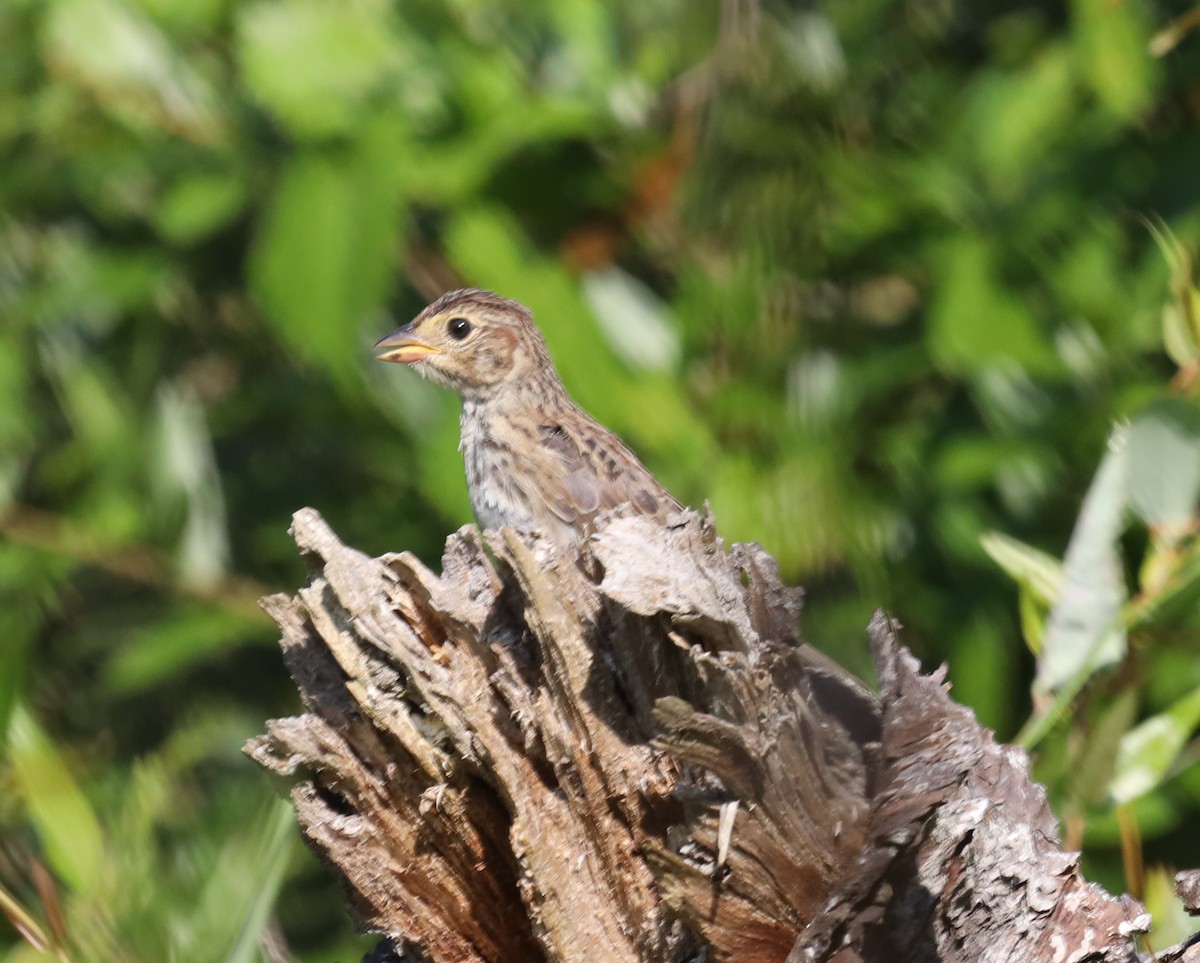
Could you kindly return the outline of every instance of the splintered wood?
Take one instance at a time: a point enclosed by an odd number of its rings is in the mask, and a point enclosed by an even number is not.
[[[343,545],[314,510],[297,513],[292,531],[311,572],[297,596],[275,596],[263,602],[282,630],[283,653],[307,711],[299,717],[273,721],[246,749],[260,765],[299,779],[291,795],[308,844],[342,877],[359,926],[390,937],[393,958],[436,961],[750,961],[1126,961],[1148,920],[1133,900],[1113,898],[1081,878],[1076,855],[1061,852],[1043,792],[1029,781],[1024,753],[1000,745],[948,696],[941,674],[923,676],[882,615],[868,629],[881,687],[876,695],[799,639],[800,595],[780,583],[773,560],[756,546],[724,547],[708,519],[687,512],[668,527],[619,513],[576,556],[507,528],[486,540],[469,527],[449,538],[440,576],[406,553],[373,559]]]

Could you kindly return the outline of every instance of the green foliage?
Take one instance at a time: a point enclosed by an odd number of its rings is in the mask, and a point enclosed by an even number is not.
[[[1189,807],[1186,787],[1182,801],[1168,790],[1196,759],[1195,733],[1200,724],[1200,690],[1194,672],[1179,675],[1178,655],[1193,652],[1200,614],[1200,408],[1194,399],[1166,397],[1147,405],[1131,423],[1115,432],[1080,511],[1063,563],[1011,538],[995,533],[984,537],[985,550],[1020,584],[1022,629],[1039,662],[1033,687],[1035,711],[1021,735],[1027,745],[1036,746],[1046,740],[1039,769],[1069,821],[1116,811],[1130,886],[1142,885],[1139,833],[1163,834]],[[1165,946],[1167,933],[1179,933],[1180,915],[1162,889],[1162,869],[1152,869],[1145,880],[1146,894],[1165,921],[1154,942]],[[1196,293],[1191,278],[1173,289],[1173,304],[1162,314],[1166,340],[1176,313],[1184,312]],[[1173,241],[1163,249],[1175,269],[1191,260]],[[1191,353],[1177,358],[1184,376],[1200,358],[1194,344]],[[1128,598],[1122,572],[1137,571],[1136,595]],[[1124,536],[1130,526],[1140,530],[1131,550]],[[1159,812],[1148,821],[1145,815],[1147,803]],[[1144,806],[1140,814],[1129,807],[1136,802]]]
[[[0,910],[67,960],[253,959],[265,928],[310,961],[356,956],[336,893],[312,863],[290,857],[296,839],[235,746],[294,703],[255,596],[296,586],[304,576],[285,531],[293,509],[314,504],[348,541],[374,553],[407,548],[435,563],[446,534],[469,520],[452,396],[370,359],[368,346],[457,279],[520,298],[534,308],[568,387],[585,407],[624,436],[683,501],[710,502],[726,538],[762,541],[790,579],[807,584],[806,633],[840,660],[866,672],[863,627],[877,604],[893,609],[922,658],[948,661],[957,692],[1006,738],[1021,730],[1058,809],[1102,883],[1125,889],[1118,844],[1140,829],[1146,861],[1200,864],[1190,825],[1200,809],[1196,727],[1200,335],[1195,246],[1200,219],[1190,99],[1200,40],[1151,0],[1075,0],[1061,12],[1033,2],[908,4],[893,0],[711,5],[564,0],[498,3],[361,0],[12,0],[0,6],[0,706]],[[14,930],[8,959],[32,958]]]
[[[219,749],[222,754],[236,754],[236,731],[219,715],[182,725],[158,751],[140,758],[129,772],[121,775],[119,792],[109,800],[103,813],[91,807],[71,773],[72,768],[21,709],[10,726],[11,760],[19,794],[28,807],[49,867],[64,888],[42,885],[38,892],[47,921],[45,925],[0,885],[0,906],[12,920],[21,919],[33,945],[50,957],[62,960],[164,959],[239,961],[258,960],[258,944],[296,846],[293,812],[287,802],[263,796],[262,787],[235,800],[216,793],[197,811],[196,789],[186,772]],[[163,840],[178,836],[174,847],[163,847]]]

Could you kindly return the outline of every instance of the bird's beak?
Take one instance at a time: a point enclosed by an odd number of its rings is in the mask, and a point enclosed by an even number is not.
[[[414,336],[411,322],[379,340],[374,347],[377,359],[383,361],[411,364],[437,353],[439,349]]]

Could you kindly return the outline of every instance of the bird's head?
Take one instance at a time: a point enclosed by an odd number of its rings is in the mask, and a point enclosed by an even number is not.
[[[411,322],[386,336],[374,346],[379,360],[408,364],[429,379],[453,389],[465,398],[484,399],[531,374],[554,370],[542,337],[534,324],[531,312],[520,303],[479,289],[461,289],[443,295],[427,307]]]

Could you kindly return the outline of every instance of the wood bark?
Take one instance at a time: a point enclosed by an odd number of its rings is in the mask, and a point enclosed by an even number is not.
[[[887,617],[879,614],[867,630],[879,680],[877,695],[799,639],[800,593],[781,584],[774,561],[757,545],[723,545],[709,518],[686,512],[668,527],[617,512],[575,555],[526,532],[461,530],[448,540],[440,576],[406,553],[373,559],[343,545],[315,511],[296,514],[292,531],[310,572],[304,589],[263,600],[282,630],[282,650],[306,709],[301,716],[273,721],[246,749],[260,765],[298,780],[291,793],[305,839],[343,880],[357,924],[390,938],[377,957],[454,963],[684,961],[1122,961],[1139,959],[1134,943],[1149,919],[1130,897],[1113,898],[1081,877],[1077,855],[1061,851],[1055,822],[1021,750],[1000,744],[949,696],[943,670],[924,676]]]

